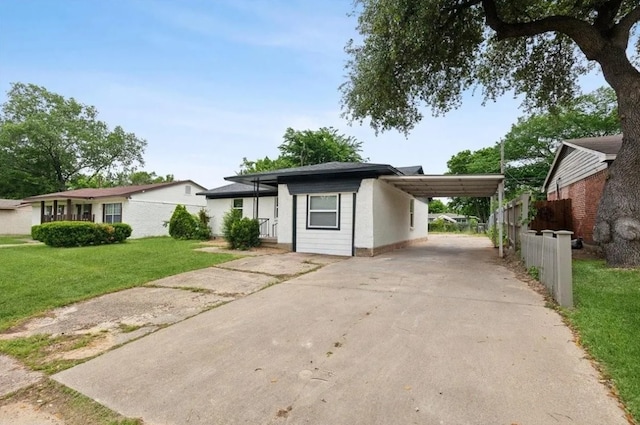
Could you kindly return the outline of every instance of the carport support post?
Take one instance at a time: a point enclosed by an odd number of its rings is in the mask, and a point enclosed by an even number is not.
[[[499,185],[498,194],[498,235],[499,243],[498,241],[499,249],[499,257],[503,258],[504,254],[503,239],[503,225],[504,221],[503,214],[503,209],[502,202],[503,204],[504,186],[503,180]]]

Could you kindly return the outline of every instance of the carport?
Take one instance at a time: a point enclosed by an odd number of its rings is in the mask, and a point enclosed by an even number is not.
[[[504,196],[504,174],[483,174],[481,175],[412,175],[406,176],[388,175],[378,177],[401,190],[418,198],[449,197],[492,197],[497,194],[500,206]],[[499,256],[503,257],[503,228],[499,225]],[[498,222],[503,223],[502,211],[499,210]]]

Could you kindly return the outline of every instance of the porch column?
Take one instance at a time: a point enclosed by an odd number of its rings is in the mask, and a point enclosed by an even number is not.
[[[52,217],[52,221],[57,221],[58,205],[58,201],[56,200],[54,200],[53,206]]]
[[[41,201],[40,204],[41,211],[40,212],[40,224],[44,223],[45,218],[45,201]]]

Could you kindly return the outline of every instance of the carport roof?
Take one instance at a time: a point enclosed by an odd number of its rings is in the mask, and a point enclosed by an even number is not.
[[[416,197],[490,197],[497,193],[499,185],[504,179],[504,175],[498,174],[485,174],[481,175],[422,175],[400,176],[380,176],[379,178],[391,184],[399,189]]]

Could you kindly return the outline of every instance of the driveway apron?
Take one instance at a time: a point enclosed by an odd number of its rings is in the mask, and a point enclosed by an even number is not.
[[[496,261],[496,252],[483,237],[431,237],[427,244],[371,258],[354,258],[327,266],[204,313],[164,329],[54,376],[58,381],[127,416],[142,418],[149,425],[190,424],[503,424],[507,425],[574,424],[627,424],[623,412],[598,379],[598,375],[556,312],[544,307],[543,299]]]

